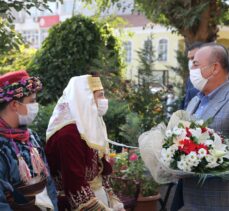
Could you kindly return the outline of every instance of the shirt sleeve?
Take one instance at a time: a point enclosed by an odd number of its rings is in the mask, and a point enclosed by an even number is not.
[[[3,211],[10,211],[12,210],[9,205],[6,199],[5,193],[4,192],[8,190],[10,189],[8,188],[6,188],[10,186],[6,179],[6,174],[7,170],[5,160],[1,157],[1,153],[0,155],[0,210]]]

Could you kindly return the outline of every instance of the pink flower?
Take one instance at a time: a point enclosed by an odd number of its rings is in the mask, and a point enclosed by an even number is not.
[[[133,153],[130,157],[129,160],[132,161],[136,161],[138,158],[137,154]]]

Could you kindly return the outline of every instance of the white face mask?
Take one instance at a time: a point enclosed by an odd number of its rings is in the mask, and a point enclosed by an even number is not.
[[[39,104],[37,103],[31,103],[27,104],[23,104],[26,105],[27,111],[27,115],[22,115],[18,113],[19,123],[19,125],[27,125],[31,124],[37,115],[39,110]]]
[[[202,76],[200,68],[196,68],[198,69],[191,69],[190,72],[190,79],[194,87],[200,91],[202,91],[206,84],[207,84],[208,80],[209,79],[207,79]]]
[[[189,72],[191,70],[193,63],[193,61],[191,60],[189,60],[188,63]]]
[[[108,99],[98,99],[97,103],[98,105],[98,112],[99,116],[101,116],[105,115],[108,109]]]

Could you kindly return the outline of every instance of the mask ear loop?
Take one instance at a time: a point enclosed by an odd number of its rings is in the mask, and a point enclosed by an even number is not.
[[[211,75],[207,78],[209,80],[214,75],[214,68],[213,68],[213,70],[211,71]],[[211,65],[215,65],[216,64],[216,62]],[[214,67],[214,66],[213,66]]]
[[[21,103],[20,101],[16,100],[15,101],[20,104],[25,106],[27,111],[28,114],[28,110],[27,107],[25,103]],[[16,112],[19,117],[19,115],[24,116],[22,115],[17,112]]]

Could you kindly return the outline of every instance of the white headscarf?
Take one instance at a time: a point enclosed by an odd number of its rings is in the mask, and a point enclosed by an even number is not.
[[[89,85],[89,78],[93,77],[90,75],[84,75],[71,78],[66,88],[64,89],[62,97],[58,100],[57,104],[54,109],[53,113],[50,119],[47,131],[46,132],[46,138],[47,140],[56,132],[68,124],[75,123],[77,127],[82,139],[86,141],[87,145],[92,148],[99,150],[100,154],[107,153],[106,150],[108,150],[107,133],[105,124],[102,117],[99,116],[96,104],[94,98],[93,92]]]

